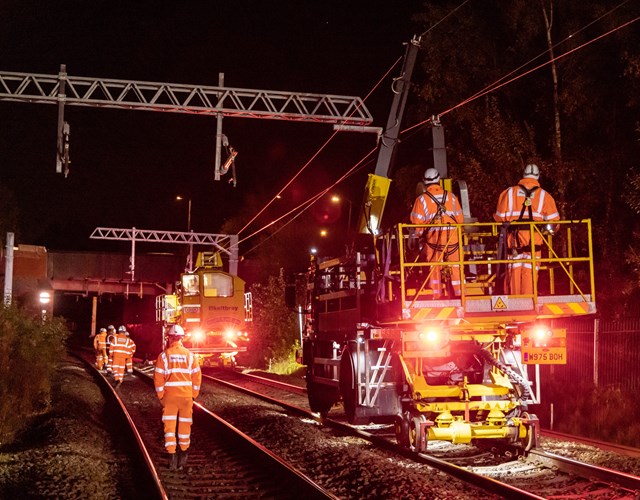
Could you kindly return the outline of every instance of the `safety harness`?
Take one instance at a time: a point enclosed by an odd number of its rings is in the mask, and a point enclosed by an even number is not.
[[[523,246],[519,246],[520,241],[519,236],[520,225],[511,226],[511,221],[507,221],[502,225],[498,241],[498,249],[497,260],[506,260],[508,252],[513,256],[527,251],[531,251],[531,247],[530,243]],[[533,221],[532,200],[534,194],[540,187],[536,185],[528,188],[519,183],[518,186],[524,193],[525,197],[522,206],[520,214],[517,221]],[[502,282],[508,267],[504,264],[498,264],[496,273],[498,278],[498,286],[502,287]],[[525,219],[525,212],[527,216]]]
[[[430,191],[425,191],[425,194],[428,195],[435,204],[437,208],[436,212],[428,222],[428,224],[435,224],[442,223],[443,215],[447,212],[446,205],[448,191],[443,190],[442,201],[439,201]],[[446,262],[447,258],[458,250],[458,245],[449,245],[429,242],[427,238],[426,243],[430,248],[443,253],[443,258]],[[454,215],[450,215],[454,223],[458,223]],[[440,231],[441,232],[444,228],[441,227],[430,230]],[[436,240],[439,241],[440,237]]]

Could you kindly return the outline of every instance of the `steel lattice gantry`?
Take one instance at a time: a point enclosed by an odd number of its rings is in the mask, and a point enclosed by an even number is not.
[[[362,126],[369,125],[373,120],[368,110],[359,97],[263,90],[255,90],[223,87],[92,78],[70,76],[63,72],[57,75],[32,74],[9,72],[0,72],[0,99],[23,102],[56,104],[63,100],[65,104],[85,106],[209,115],[221,114],[225,116],[315,122]]]
[[[0,100],[58,105],[58,133],[56,171],[68,174],[69,156],[69,126],[64,120],[64,105],[68,105],[182,113],[217,116],[215,179],[219,180],[229,167],[220,165],[222,116],[329,123],[343,130],[354,130],[380,133],[376,130],[367,130],[373,119],[360,98],[350,96],[232,88],[223,87],[224,77],[219,74],[219,86],[208,86],[76,77],[66,74],[66,65],[62,65],[58,75],[0,72]]]
[[[192,249],[194,244],[210,245],[222,253],[228,255],[229,261],[229,273],[237,276],[238,258],[238,235],[169,231],[147,230],[132,228],[112,228],[98,227],[90,234],[90,239],[95,239],[125,241],[130,241],[132,245],[132,250],[130,267],[131,281],[135,280],[135,243],[141,241],[148,242],[182,244],[190,244],[190,261],[192,261]]]

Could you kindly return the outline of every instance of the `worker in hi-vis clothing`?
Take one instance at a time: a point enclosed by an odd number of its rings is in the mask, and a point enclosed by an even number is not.
[[[415,235],[420,237],[423,258],[428,262],[455,262],[460,260],[458,228],[452,224],[462,223],[463,215],[460,203],[455,195],[443,189],[440,184],[440,175],[437,169],[429,168],[425,171],[423,180],[424,190],[416,199],[410,215],[411,224],[429,224],[434,226],[427,228],[416,228]],[[445,265],[428,266],[429,283],[434,299],[440,299],[443,293],[443,285],[445,294],[449,296],[460,297],[462,284],[460,265]]]
[[[106,328],[100,328],[99,332],[94,338],[93,342],[94,350],[96,354],[96,367],[100,370],[106,369],[107,364],[108,366],[107,341],[107,332]]]
[[[125,360],[126,373],[133,374],[133,356],[136,350],[136,344],[130,336],[129,332],[125,330],[125,334],[128,339],[128,349],[129,349],[127,357],[126,356]]]
[[[114,341],[110,346],[109,355],[110,363],[116,383],[114,387],[116,390],[120,387],[123,381],[126,361],[127,357],[131,356],[130,351],[130,340],[126,333],[127,333],[125,326],[119,326]]]
[[[184,330],[178,325],[173,325],[168,329],[166,348],[158,357],[155,364],[154,381],[157,395],[163,405],[163,416],[165,448],[171,457],[170,464],[170,469],[174,470],[186,464],[190,442],[193,408],[193,401],[199,394],[202,376],[198,360],[182,343],[184,336]],[[178,445],[181,452],[179,458],[176,452]]]
[[[555,221],[561,219],[554,198],[540,186],[539,180],[540,172],[539,167],[534,164],[527,164],[523,173],[523,177],[517,185],[510,187],[503,191],[499,197],[494,218],[497,222],[524,221]],[[514,261],[507,266],[507,273],[505,277],[505,289],[511,294],[518,294],[528,295],[533,294],[533,268],[531,238],[531,228],[526,225],[514,225],[507,228],[508,232],[506,239],[506,250],[507,260]],[[543,242],[542,235],[534,227],[535,258],[541,258],[541,250]],[[536,272],[540,264],[536,263]]]
[[[117,336],[116,330],[114,325],[109,325],[107,328],[107,335],[106,339],[107,347],[107,351],[109,359],[111,358],[111,347],[115,342],[116,334]],[[107,373],[112,373],[112,367],[110,363],[108,363],[107,368]]]

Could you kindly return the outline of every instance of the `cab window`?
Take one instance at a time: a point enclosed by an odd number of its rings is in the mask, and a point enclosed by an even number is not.
[[[183,294],[186,296],[193,296],[199,294],[199,275],[183,275],[182,280]]]
[[[207,297],[229,297],[233,296],[233,278],[229,275],[222,273],[206,273],[203,275],[204,283],[203,282],[204,290],[204,295]]]

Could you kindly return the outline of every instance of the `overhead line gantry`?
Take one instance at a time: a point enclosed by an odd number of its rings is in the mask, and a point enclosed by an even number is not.
[[[215,179],[219,180],[229,166],[220,164],[220,152],[222,140],[221,121],[223,116],[311,122],[333,124],[341,130],[346,130],[381,133],[379,129],[369,126],[374,120],[360,97],[325,94],[245,89],[224,87],[224,75],[219,73],[219,86],[210,86],[69,76],[65,65],[61,65],[60,72],[55,75],[8,72],[0,71],[0,100],[58,105],[58,139],[56,172],[67,174],[69,161],[68,149],[69,127],[64,120],[64,105],[195,114],[217,117]]]

